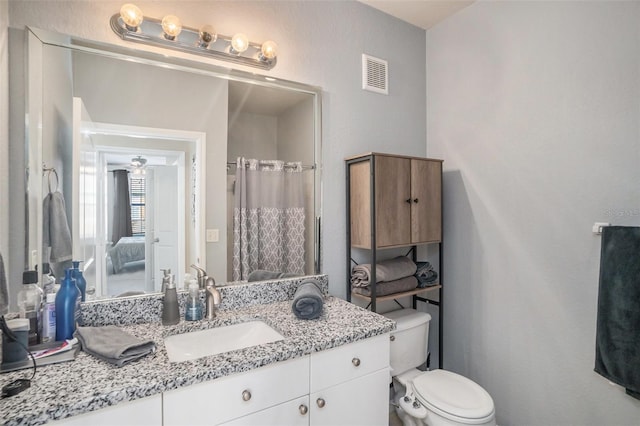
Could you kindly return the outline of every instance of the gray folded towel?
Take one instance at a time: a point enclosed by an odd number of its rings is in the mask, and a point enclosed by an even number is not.
[[[417,270],[415,275],[419,281],[418,287],[423,288],[435,284],[438,276],[437,272],[434,270],[432,265],[428,262],[416,262]]]
[[[71,235],[67,219],[64,196],[57,191],[47,195],[44,200],[43,205],[43,253],[47,252],[46,248],[51,247],[49,259],[49,263],[58,263],[72,259],[72,244]]]
[[[392,281],[416,274],[417,266],[413,261],[405,256],[400,256],[393,259],[381,261],[377,263],[376,272],[376,282],[387,281]],[[370,283],[371,267],[370,263],[353,266],[352,271],[351,282],[353,287],[367,287]]]
[[[324,298],[320,289],[320,285],[316,279],[310,279],[305,281],[296,289],[292,303],[292,311],[299,319],[314,319],[320,316],[323,309]]]
[[[156,346],[155,342],[148,340],[143,340],[135,337],[125,332],[116,326],[111,325],[100,327],[78,327],[74,335],[80,342],[84,351],[104,361],[114,364],[119,367],[127,363],[138,359],[151,353],[155,352]]]
[[[275,272],[264,270],[256,270],[251,272],[247,278],[248,282],[279,279],[296,277],[300,275],[292,273],[284,272]]]
[[[414,275],[396,280],[385,282],[378,282],[376,285],[376,296],[385,296],[391,294],[413,290],[418,286],[418,280]],[[354,287],[352,292],[369,297],[371,296],[371,286],[366,287]]]

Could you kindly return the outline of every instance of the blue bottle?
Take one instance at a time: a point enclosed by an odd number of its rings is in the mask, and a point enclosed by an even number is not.
[[[56,341],[63,341],[67,339],[72,339],[76,328],[76,321],[77,317],[80,313],[79,306],[80,293],[72,276],[73,269],[66,269],[64,278],[62,281],[61,286],[56,295],[55,301],[56,323]]]
[[[72,261],[73,267],[73,275],[72,275],[76,282],[76,284],[81,293],[81,301],[84,302],[86,298],[86,281],[82,273],[79,269],[79,265],[80,261]]]

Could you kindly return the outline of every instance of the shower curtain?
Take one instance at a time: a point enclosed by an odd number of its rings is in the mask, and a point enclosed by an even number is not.
[[[235,203],[233,214],[233,280],[246,280],[251,272],[258,269],[278,272],[300,274],[304,274],[305,219],[302,166],[299,162],[291,163],[275,160],[266,161],[239,157],[236,164]]]
[[[120,169],[113,171],[114,181],[114,204],[113,213],[112,236],[112,242],[114,246],[119,241],[121,237],[128,237],[132,236],[131,208],[128,171]]]

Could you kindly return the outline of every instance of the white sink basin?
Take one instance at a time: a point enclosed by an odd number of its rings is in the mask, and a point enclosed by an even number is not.
[[[180,362],[240,349],[276,341],[283,340],[283,336],[268,325],[261,321],[256,320],[227,326],[169,336],[164,340],[167,353],[171,362]]]

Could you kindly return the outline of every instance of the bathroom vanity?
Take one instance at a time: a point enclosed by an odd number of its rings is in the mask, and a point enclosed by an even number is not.
[[[170,425],[200,424],[261,425],[388,424],[389,333],[396,326],[393,321],[334,297],[326,297],[323,315],[314,321],[299,320],[292,313],[290,300],[301,279],[290,279],[280,281],[236,285],[221,289],[225,304],[212,321],[181,322],[175,326],[163,327],[159,321],[122,325],[123,329],[136,337],[155,340],[157,352],[118,369],[80,351],[76,361],[39,368],[30,389],[17,396],[0,401],[0,417],[5,425],[36,425],[48,423],[62,425],[110,425],[115,424]],[[163,339],[171,335],[229,325],[254,320],[262,321],[280,333],[285,339],[269,343],[182,362],[169,362]],[[156,301],[147,297],[138,299],[146,311],[153,311]],[[93,306],[87,305],[88,317],[98,325],[101,319],[92,315]],[[24,371],[2,376],[8,380],[24,376]],[[325,287],[326,293],[326,276],[320,276]],[[123,322],[124,309],[118,319]]]

